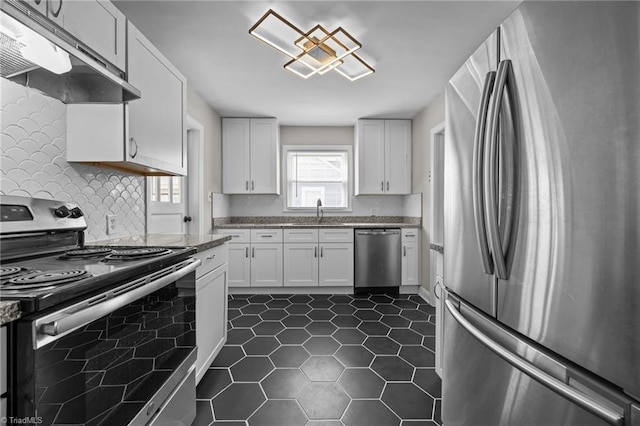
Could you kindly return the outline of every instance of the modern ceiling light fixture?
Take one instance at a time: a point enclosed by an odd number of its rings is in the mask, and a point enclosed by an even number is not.
[[[283,65],[286,69],[306,79],[316,74],[324,74],[333,69],[349,80],[354,81],[371,74],[376,71],[354,52],[362,47],[361,43],[352,36],[341,27],[331,31],[318,24],[306,33],[274,11],[270,9],[249,30],[250,34],[293,59]]]

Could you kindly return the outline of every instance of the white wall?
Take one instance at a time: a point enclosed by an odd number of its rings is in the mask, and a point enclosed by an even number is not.
[[[280,126],[280,141],[281,147],[288,145],[345,145],[354,146],[354,126],[324,127],[302,126]],[[234,216],[289,216],[315,215],[315,213],[284,213],[283,197],[275,195],[231,195],[229,202],[229,215]],[[401,216],[405,215],[405,196],[359,196],[352,198],[352,212],[336,213],[337,216]],[[328,217],[331,213],[325,213]],[[286,178],[281,176],[281,180]]]
[[[145,181],[143,177],[112,170],[66,162],[66,105],[33,89],[22,86],[2,78],[0,84],[1,101],[0,122],[0,147],[1,151],[0,194],[15,195],[75,202],[84,212],[88,227],[85,235],[87,242],[111,238],[106,233],[106,214],[117,214],[119,224],[117,236],[139,235],[145,232]]]
[[[412,186],[412,191],[416,193],[421,191],[423,208],[422,209],[422,269],[421,274],[423,287],[429,289],[429,264],[430,224],[431,210],[430,201],[431,189],[428,179],[430,168],[430,154],[431,146],[430,133],[432,128],[445,121],[445,97],[443,93],[429,104],[414,117],[413,122],[413,144],[412,157],[413,161]]]
[[[204,171],[202,192],[200,195],[200,201],[204,206],[204,218],[213,218],[212,205],[208,198],[208,194],[212,192],[220,193],[222,189],[222,160],[221,137],[221,121],[219,116],[201,97],[191,86],[188,86],[187,99],[187,114],[197,121],[203,126],[204,156]],[[203,233],[207,234],[212,232],[212,225],[210,220],[205,220]]]

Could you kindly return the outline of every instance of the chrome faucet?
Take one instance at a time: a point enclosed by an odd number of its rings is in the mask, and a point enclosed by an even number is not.
[[[319,223],[323,216],[323,213],[321,209],[319,208],[322,206],[322,202],[320,198],[317,199],[316,208],[316,213],[317,223],[318,221]]]

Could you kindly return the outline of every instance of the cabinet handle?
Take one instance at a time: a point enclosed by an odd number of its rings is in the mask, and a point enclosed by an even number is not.
[[[314,247],[314,257],[317,257],[317,247]]]
[[[255,247],[252,247],[252,257],[255,257]]]
[[[260,238],[271,238],[274,236],[272,235],[261,235]]]
[[[249,256],[249,249],[247,246],[245,249],[245,257],[248,258]]]
[[[407,257],[406,256],[406,246],[403,246],[403,256]]]
[[[215,258],[215,254],[212,255],[207,257],[206,256],[206,260],[213,260]]]
[[[321,247],[320,250],[320,257],[323,257],[323,247]]]
[[[406,237],[415,237],[415,234],[405,234]]]
[[[246,181],[245,182],[245,188],[248,192],[249,188],[249,184],[248,180]]]
[[[253,191],[255,189],[255,185],[253,179],[251,182],[251,190]]]
[[[389,181],[387,181],[386,188],[387,191],[389,191]]]
[[[381,184],[381,190],[383,193],[384,189],[384,181],[382,181]]]
[[[59,1],[59,5],[56,11],[51,13],[53,14],[52,15],[57,18],[59,15],[61,11],[63,1],[61,0]]]
[[[137,142],[134,137],[130,137],[130,154],[131,158],[135,158],[137,156],[138,150],[138,146]]]
[[[231,237],[234,238],[238,238],[242,235],[238,234],[231,234]]]

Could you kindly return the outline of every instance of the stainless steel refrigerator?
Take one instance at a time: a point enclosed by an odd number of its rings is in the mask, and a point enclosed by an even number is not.
[[[640,2],[540,2],[524,2],[468,59],[446,86],[445,171],[445,311],[444,320],[443,419],[444,425],[640,425]]]

